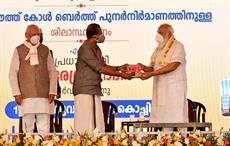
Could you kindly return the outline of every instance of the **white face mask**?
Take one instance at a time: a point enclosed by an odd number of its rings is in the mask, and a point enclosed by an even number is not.
[[[99,39],[96,40],[98,44],[99,43],[103,43],[105,41],[105,37],[104,34],[100,34],[102,35],[99,35]]]
[[[155,37],[155,40],[160,44],[164,42],[164,40],[163,36],[158,33],[157,33]]]
[[[30,42],[34,45],[37,45],[40,41],[40,36],[39,35],[35,35],[30,38]]]

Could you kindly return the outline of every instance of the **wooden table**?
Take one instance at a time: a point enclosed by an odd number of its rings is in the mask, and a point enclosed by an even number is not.
[[[190,123],[141,123],[135,122],[137,123],[133,123],[134,128],[141,128],[139,127],[144,128],[195,128],[193,127],[199,128],[203,128],[205,129],[207,127],[209,131],[212,131],[212,124],[211,122],[199,123],[192,122]]]
[[[126,126],[126,131],[129,132],[131,126],[132,127],[133,127],[135,123],[136,124],[149,123],[149,120],[144,120],[146,121],[125,121],[121,122],[121,126],[123,130]]]

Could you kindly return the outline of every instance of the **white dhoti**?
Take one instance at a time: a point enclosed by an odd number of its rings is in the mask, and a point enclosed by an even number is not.
[[[85,94],[80,94],[74,97],[74,107],[75,111],[74,118],[74,130],[77,132],[85,132],[92,133],[95,128],[97,128],[101,131],[99,132],[103,132],[105,131],[104,120],[102,105],[101,99],[100,97],[95,95],[96,96]],[[94,102],[95,103],[95,107],[94,104]],[[95,102],[94,101],[95,98]]]

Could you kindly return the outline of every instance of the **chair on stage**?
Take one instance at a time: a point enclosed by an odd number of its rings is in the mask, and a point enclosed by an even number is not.
[[[102,101],[103,110],[104,118],[105,128],[105,132],[114,132],[115,130],[115,116],[118,111],[116,105],[110,102],[106,101]]]
[[[195,105],[192,100],[188,99],[187,98],[188,104],[188,121],[191,122],[195,122],[196,120],[196,110]]]
[[[55,105],[55,113],[54,115],[50,115],[50,132],[56,132],[60,133],[62,132],[63,114],[65,109],[63,103],[60,101],[55,99],[54,101]]]
[[[62,125],[64,109],[65,109],[63,103],[60,101],[55,99],[54,101],[55,107],[55,113],[54,115],[50,115],[50,132],[57,132],[61,133],[62,131]],[[23,124],[22,120],[22,117],[19,117],[19,133],[23,133],[22,122]],[[36,133],[37,131],[36,122],[34,125],[34,132]]]
[[[203,104],[199,102],[193,101],[193,102],[196,106],[196,115],[197,119],[196,117],[197,121],[198,122],[206,122],[205,117],[206,113],[206,109],[204,105]]]
[[[201,123],[205,123],[206,121],[205,119],[206,109],[204,105],[202,103],[190,100],[189,98],[188,100],[188,110],[189,122]],[[197,129],[204,131],[206,129],[203,127]],[[191,128],[187,129],[190,131],[193,129]]]
[[[196,101],[193,101],[189,99],[187,99],[188,103],[188,110],[189,122],[199,122],[199,123],[207,121],[205,119],[206,110],[205,106],[201,103]]]

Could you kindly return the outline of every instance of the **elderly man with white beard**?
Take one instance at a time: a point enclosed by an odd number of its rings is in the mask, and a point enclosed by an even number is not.
[[[186,65],[186,55],[184,47],[182,43],[176,40],[177,39],[173,36],[174,31],[171,25],[167,24],[163,24],[159,26],[156,37],[158,44],[151,58],[150,66],[147,66],[140,64],[145,72],[140,74],[139,77],[144,80],[149,78],[153,76],[154,77],[153,82],[153,86],[152,105],[150,123],[179,123],[188,122],[188,109],[186,96],[187,92],[187,88]]]
[[[19,116],[23,116],[22,117],[23,132],[32,133],[34,129],[34,122],[36,122],[38,133],[43,134],[49,133],[50,115],[49,117],[50,109],[50,104],[52,103],[57,92],[57,76],[56,78],[57,73],[56,68],[48,47],[40,43],[40,28],[36,25],[32,24],[27,26],[25,34],[26,39],[23,44],[16,47],[13,54],[10,67],[9,75],[9,79],[13,95],[17,104],[19,111]]]

